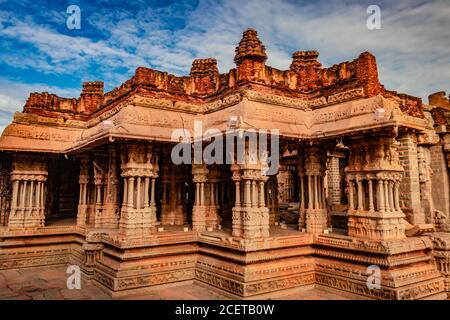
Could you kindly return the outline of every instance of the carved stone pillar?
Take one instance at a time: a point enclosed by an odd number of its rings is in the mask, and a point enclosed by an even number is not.
[[[174,220],[173,217],[170,217],[170,205],[169,203],[170,195],[168,195],[170,188],[169,183],[170,185],[170,179],[171,169],[169,161],[169,156],[166,149],[163,149],[162,157],[162,164],[161,177],[162,189],[161,214],[161,224],[170,224],[170,222]]]
[[[323,183],[320,183],[325,174],[325,157],[322,151],[315,147],[306,148],[306,158],[304,167],[306,176],[308,177],[308,206],[305,213],[306,219],[306,226],[307,232],[318,233],[322,233],[327,227],[327,210],[324,201],[319,200],[325,197],[324,192]]]
[[[274,225],[275,223],[279,221],[278,200],[278,185],[277,176],[275,175],[271,175],[273,176],[270,176],[267,184],[266,185],[266,191],[267,197],[266,197],[269,210],[269,221],[270,225]]]
[[[260,173],[257,181],[256,183],[257,187],[259,181],[259,188],[260,198],[259,205],[257,209],[259,211],[260,219],[260,235],[263,237],[269,237],[270,235],[270,226],[269,209],[266,204],[264,196],[265,190],[265,185],[269,178],[268,176],[261,174]]]
[[[390,212],[391,210],[391,208],[389,198],[389,182],[388,180],[384,180],[384,191],[385,207],[386,211]]]
[[[88,157],[80,158],[80,162],[79,185],[79,200],[77,214],[77,226],[84,226],[87,224],[88,212],[88,195],[90,179],[89,171],[89,167],[90,163]]]
[[[147,177],[145,177],[144,191],[147,199],[148,197],[148,191],[150,187],[150,202],[148,208],[148,212],[147,209],[146,202],[144,202],[144,212],[147,213],[144,218],[144,224],[147,223],[148,227],[152,229],[156,226],[157,222],[157,217],[156,212],[157,214],[156,199],[156,179],[158,178],[159,166],[158,162],[159,160],[159,156],[155,154],[155,149],[151,155],[149,153],[151,174]],[[152,181],[148,184],[147,181]]]
[[[269,237],[269,212],[264,195],[265,191],[265,187],[268,177],[262,174],[263,170],[263,165],[259,163],[253,164],[245,163],[240,165],[235,164],[230,167],[233,173],[233,179],[236,185],[236,197],[235,206],[233,209],[233,236],[241,237],[245,239],[252,239]],[[245,199],[242,207],[240,199]]]
[[[93,163],[94,182],[95,188],[95,215],[94,226],[97,228],[103,228],[103,217],[104,217],[106,194],[105,196],[107,178],[108,174],[108,159],[106,155],[100,154],[96,154]]]
[[[369,201],[369,211],[374,211],[374,204],[373,200],[374,196],[373,187],[373,179],[369,179],[368,181],[368,185]]]
[[[101,228],[110,228],[114,229],[118,227],[119,221],[119,215],[118,192],[118,174],[117,170],[118,166],[117,162],[117,155],[115,146],[111,144],[109,147],[108,152],[107,167],[105,171],[104,181],[105,183],[103,190],[105,194],[103,198],[103,210],[101,220]]]
[[[265,193],[266,192],[265,185],[269,177],[264,174],[265,162],[249,163],[247,162],[242,164],[233,164],[231,167],[233,174],[232,178],[235,183],[236,196],[235,205],[233,209],[233,236],[240,237],[248,240],[267,237],[269,236],[269,208],[267,207]]]
[[[205,231],[207,226],[207,218],[210,207],[206,206],[204,201],[205,197],[204,192],[204,185],[207,181],[207,179],[209,172],[206,165],[192,164],[192,171],[193,181],[196,185],[196,189],[195,200],[192,212],[192,227],[194,231]]]
[[[215,200],[216,196],[216,189],[218,184],[220,171],[216,166],[212,166],[209,170],[209,174],[208,178],[209,184],[209,195],[207,196],[209,209],[207,209],[206,226],[207,228],[211,228],[216,229],[221,221],[221,220],[218,214],[218,207]]]
[[[45,204],[46,184],[48,173],[48,168],[47,163],[44,158],[38,156],[34,156],[18,154],[14,156],[11,171],[11,181],[13,186],[12,193],[12,199],[8,221],[8,226],[12,228],[26,228],[43,227],[45,223]]]
[[[349,206],[349,210],[354,210],[355,208],[355,200],[354,193],[355,195],[354,181],[350,180],[352,179],[347,179],[348,189]]]
[[[352,206],[352,190],[350,190],[349,198],[350,202],[348,228],[349,236],[374,240],[383,240],[401,239],[405,237],[404,215],[399,208],[399,198],[398,185],[402,177],[403,168],[400,163],[397,151],[397,143],[394,138],[386,137],[377,137],[377,138],[353,140],[350,144],[350,157],[347,169],[347,181],[357,181],[358,188],[358,206]],[[367,186],[367,192],[359,192]]]
[[[306,176],[304,172],[304,158],[303,154],[299,154],[298,166],[297,173],[298,171],[299,183],[299,218],[298,222],[299,230],[306,229],[306,212],[305,210],[307,206],[305,202],[307,198],[307,192],[305,188],[306,184],[308,183],[305,183]]]
[[[180,200],[182,195],[180,193],[180,185],[185,181],[184,166],[177,166],[173,164],[169,164],[164,162],[163,180],[164,195],[161,214],[161,223],[164,225],[183,225],[185,222],[185,217],[183,209],[183,205]],[[171,159],[169,158],[164,160],[167,161]],[[168,158],[170,155],[165,154]]]
[[[327,170],[328,186],[328,195],[330,202],[330,204],[335,205],[339,205],[341,201],[340,200],[340,193],[341,195],[340,186],[340,179],[339,162],[339,158],[335,154],[331,154],[328,158]]]
[[[242,197],[241,188],[242,182],[240,170],[239,165],[233,164],[231,167],[232,175],[232,179],[235,184],[235,204],[232,210],[232,235],[237,237],[241,237],[243,232],[242,227],[241,213],[242,209],[241,204],[241,195]]]
[[[364,210],[364,206],[363,197],[364,196],[362,179],[361,175],[356,175],[357,193],[358,204],[357,207],[358,210],[362,211]]]
[[[124,180],[124,199],[121,210],[121,215],[119,223],[119,231],[122,236],[129,237],[140,237],[148,235],[155,229],[156,223],[156,207],[154,203],[150,202],[150,204],[146,203],[149,194],[151,199],[155,197],[154,183],[145,182],[157,178],[159,169],[158,164],[158,156],[154,154],[153,146],[142,143],[132,143],[122,146],[121,155],[121,175]]]

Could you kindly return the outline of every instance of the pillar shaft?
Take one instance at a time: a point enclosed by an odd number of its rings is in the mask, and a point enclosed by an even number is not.
[[[363,201],[363,187],[361,179],[358,179],[357,182],[358,201],[358,210],[364,210]]]
[[[149,177],[145,177],[144,184],[144,208],[147,208],[149,205]],[[153,190],[150,191],[153,192]]]
[[[313,204],[312,187],[312,178],[309,174],[308,177],[308,209],[313,209]]]
[[[128,197],[127,195],[128,200],[128,204],[130,207],[134,207],[134,177],[130,177],[129,179],[128,192]]]
[[[318,193],[317,178],[318,178],[315,174],[314,176],[313,182],[314,188],[314,209],[318,209],[319,208]]]
[[[385,211],[385,206],[384,195],[383,180],[379,179],[377,185],[377,210],[383,212]]]
[[[305,206],[304,200],[305,202],[304,195],[304,179],[303,175],[301,176],[300,177],[300,209],[304,210]]]
[[[253,179],[251,184],[252,194],[252,207],[254,207],[254,208],[258,206],[257,195],[257,187],[255,179],[254,181]]]
[[[391,181],[388,182],[388,187],[389,201],[390,209],[391,211],[395,211],[394,203],[393,188],[393,182]]]
[[[374,211],[373,196],[373,190],[372,179],[369,179],[368,182],[369,201],[369,211]]]
[[[150,205],[151,207],[155,207],[155,180],[157,179],[153,178],[151,180],[151,190]]]
[[[35,183],[34,181],[30,181],[30,186],[29,197],[28,201],[29,199],[28,207],[31,208],[33,207],[34,203],[34,187]]]
[[[241,198],[240,193],[240,181],[235,181],[235,205],[236,207],[240,207],[241,203],[240,202]]]
[[[384,188],[384,192],[385,208],[387,212],[391,211],[389,200],[389,194],[388,185],[388,181],[386,180],[384,180],[383,184]]]
[[[141,177],[138,177],[137,179],[136,202],[136,208],[139,209],[141,208]]]
[[[349,206],[349,210],[353,210],[355,209],[354,196],[354,191],[353,182],[352,180],[348,180],[348,188]]]
[[[20,207],[24,208],[26,205],[26,196],[27,182],[29,182],[25,180],[24,182],[23,180],[22,193],[22,194],[20,202]]]
[[[245,207],[250,207],[251,205],[251,189],[250,191],[251,185],[251,181],[247,180],[245,180],[245,197],[244,201],[245,203]]]
[[[210,183],[210,203],[213,207],[215,204],[215,183],[211,182],[213,183]]]
[[[195,205],[200,205],[200,183],[198,182],[196,183],[195,184],[196,189],[195,193],[195,197],[194,202],[195,200]]]
[[[200,205],[203,206],[205,205],[205,183],[203,182],[201,182],[200,195]]]
[[[265,207],[265,196],[264,181],[260,181],[260,194],[259,207]]]
[[[395,181],[394,186],[394,201],[395,209],[396,211],[400,211],[399,194],[399,182]]]

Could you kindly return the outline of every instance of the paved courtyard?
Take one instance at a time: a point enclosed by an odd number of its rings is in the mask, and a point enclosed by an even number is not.
[[[66,285],[67,275],[65,266],[50,266],[44,267],[15,270],[6,270],[0,271],[0,299],[43,300],[71,300],[75,299],[94,300],[104,300],[111,299],[111,297],[95,285],[82,281],[80,290],[69,290]],[[194,283],[160,288],[150,288],[143,291],[138,294],[132,294],[119,298],[122,299],[174,300],[214,300],[229,299],[228,297],[200,285]],[[327,290],[319,288],[307,289],[309,290],[301,289],[295,290],[288,293],[275,295],[270,298],[277,299],[304,300],[341,300],[347,298]]]

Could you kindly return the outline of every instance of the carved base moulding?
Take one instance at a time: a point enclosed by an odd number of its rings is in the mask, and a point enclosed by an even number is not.
[[[362,282],[320,273],[316,273],[316,284],[322,285],[360,296],[363,296],[368,298],[384,300],[406,300],[429,299],[446,299],[446,294],[443,293],[444,285],[441,278],[430,280],[399,288],[391,288],[369,289],[366,282]]]
[[[403,220],[405,215],[401,212],[392,212],[384,213],[373,211],[375,212],[362,211],[364,212],[352,211],[348,215],[348,232],[349,236],[359,238],[366,238],[372,240],[379,240],[384,241],[386,240],[405,239],[405,226]]]
[[[185,243],[158,244],[122,247],[106,242],[107,238],[90,233],[84,237],[71,234],[62,236],[52,235],[29,236],[28,242],[36,245],[16,248],[18,238],[4,239],[0,254],[0,269],[14,269],[39,266],[76,264],[80,266],[84,278],[99,286],[113,297],[152,286],[164,286],[196,281],[227,294],[233,298],[242,299],[258,297],[268,297],[284,290],[319,285],[367,298],[380,299],[411,299],[442,298],[445,294],[447,281],[429,253],[432,244],[427,237],[392,240],[382,245],[378,242],[367,242],[364,250],[362,239],[352,242],[349,237],[335,238],[328,235],[317,235],[313,243],[309,233],[294,241],[294,237],[279,237],[269,241],[273,246],[267,248],[263,246],[252,249],[237,246],[225,248],[211,242],[203,242],[201,237]],[[378,265],[381,269],[381,290],[370,290],[367,286],[367,269],[368,265]],[[445,259],[445,255],[436,259]]]
[[[306,209],[306,215],[305,213],[306,221],[306,231],[309,232],[316,234],[319,233],[323,233],[324,230],[327,229],[327,210],[325,209]]]

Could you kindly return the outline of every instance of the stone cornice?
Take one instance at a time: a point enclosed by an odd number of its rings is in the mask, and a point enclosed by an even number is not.
[[[71,152],[100,139],[131,138],[139,138],[162,141],[170,141],[171,130],[181,128],[192,130],[193,119],[205,120],[208,126],[213,126],[223,130],[227,125],[227,119],[230,114],[245,115],[245,121],[249,120],[254,128],[280,128],[280,135],[305,139],[321,139],[338,135],[345,135],[363,130],[376,131],[396,127],[406,127],[421,131],[429,126],[427,119],[412,117],[401,111],[396,102],[380,95],[366,99],[360,99],[364,94],[363,88],[359,88],[317,99],[309,100],[278,95],[252,90],[241,89],[218,97],[212,101],[200,104],[148,97],[137,93],[88,121],[58,119],[27,113],[16,113],[14,122],[6,128],[0,140],[0,150],[24,150],[50,152]],[[35,148],[27,142],[34,140],[63,143]],[[384,119],[374,121],[374,111],[381,107],[385,110]],[[160,128],[160,134],[149,135],[148,127]],[[12,137],[21,141],[12,143]],[[294,129],[291,124],[299,128]],[[272,123],[269,127],[267,121]]]

